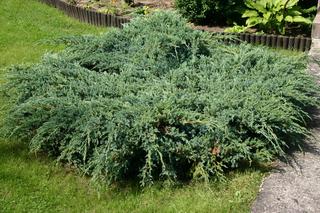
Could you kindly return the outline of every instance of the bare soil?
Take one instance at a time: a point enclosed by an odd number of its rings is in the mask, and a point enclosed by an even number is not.
[[[135,0],[133,5],[127,6],[123,4],[123,1],[119,0],[101,0],[93,2],[92,0],[73,0],[74,2],[73,3],[80,7],[98,11],[110,12],[119,15],[130,18],[132,12],[138,8],[149,7],[147,8],[154,9],[160,9],[164,10],[169,9],[174,9],[174,0]],[[195,29],[208,31],[211,32],[222,32],[228,27],[224,26],[207,26],[209,25],[197,26],[191,24]],[[71,0],[63,0],[70,3]]]
[[[174,4],[173,0],[136,0],[135,3],[137,5],[148,6],[154,8],[159,8],[164,9],[173,8]]]
[[[151,8],[166,9],[173,8],[174,6],[174,0],[135,0],[133,5],[130,5],[130,7],[140,7],[147,6]],[[123,4],[123,1],[119,0],[101,0],[97,1],[87,0],[64,0],[70,3],[70,1],[73,1],[73,3],[79,6],[81,6],[92,5],[94,9],[96,9],[105,5],[110,5],[119,6]]]

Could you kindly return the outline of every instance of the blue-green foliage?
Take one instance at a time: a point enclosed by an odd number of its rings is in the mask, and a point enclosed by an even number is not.
[[[175,181],[188,178],[206,179],[222,177],[225,170],[256,162],[260,163],[270,161],[274,156],[283,154],[285,148],[299,144],[308,131],[305,127],[308,116],[305,109],[317,105],[316,92],[318,88],[313,80],[306,72],[306,63],[304,58],[283,56],[261,47],[257,48],[246,44],[227,46],[207,33],[193,30],[186,25],[186,21],[174,13],[166,12],[138,18],[133,21],[122,30],[114,30],[100,36],[71,37],[63,40],[68,46],[62,53],[45,55],[40,63],[27,67],[13,67],[4,88],[13,106],[8,115],[4,129],[13,136],[30,140],[31,151],[43,151],[54,156],[60,161],[72,164],[82,172],[109,183],[138,177],[142,185],[150,184],[156,179]]]

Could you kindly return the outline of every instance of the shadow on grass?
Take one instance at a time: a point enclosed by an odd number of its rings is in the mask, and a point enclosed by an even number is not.
[[[164,212],[175,212],[179,209],[183,212],[232,212],[232,210],[240,210],[237,212],[246,212],[250,206],[257,193],[262,178],[268,170],[266,166],[254,166],[250,169],[241,169],[228,172],[225,182],[211,182],[206,184],[199,182],[185,182],[166,187],[163,182],[156,182],[152,187],[140,188],[138,181],[133,180],[115,184],[110,186],[94,184],[88,177],[84,177],[79,175],[76,170],[67,167],[59,165],[44,155],[38,156],[29,152],[26,143],[16,141],[0,140],[0,213],[1,211],[1,206],[6,210],[13,210],[29,208],[30,210],[46,212],[49,210],[46,206],[54,205],[62,211],[79,212],[104,212],[108,209],[112,212],[142,212],[156,212],[160,209],[164,209]],[[6,194],[6,200],[1,204],[1,194]],[[39,209],[42,204],[45,205]]]
[[[1,152],[0,158],[3,160],[11,158],[19,158],[30,159],[30,155],[28,153],[28,149],[27,144],[24,143],[14,142],[11,141],[6,139],[0,138],[0,154]]]
[[[53,167],[61,171],[66,174],[72,173],[75,175],[79,175],[76,169],[69,166],[65,164],[56,162],[54,159],[48,156],[44,153],[30,153],[29,151],[28,144],[24,142],[12,141],[0,138],[0,160],[5,163],[5,162],[19,159],[19,160],[31,163],[39,163]],[[238,175],[242,173],[246,173],[252,171],[258,171],[262,173],[268,173],[272,168],[272,164],[261,164],[253,163],[250,165],[247,163],[243,163],[239,169],[231,170],[226,170],[226,181],[233,179],[235,175]],[[108,187],[108,190],[111,190],[115,192],[118,192],[122,190],[126,191],[130,188],[130,191],[139,192],[143,191],[139,184],[139,181],[136,179],[127,179],[127,180],[116,183]],[[160,188],[169,186],[169,188],[177,189],[187,185],[191,185],[198,182],[193,182],[189,180],[184,180],[178,182],[173,185],[165,182],[159,181],[155,181],[155,187]],[[85,178],[90,178],[89,176],[85,176]],[[219,180],[214,182],[220,182]]]

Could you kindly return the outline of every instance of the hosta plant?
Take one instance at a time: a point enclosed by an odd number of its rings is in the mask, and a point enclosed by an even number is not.
[[[306,13],[309,13],[316,10],[315,6],[309,9],[303,10],[297,6],[299,0],[246,0],[245,4],[248,8],[241,17],[246,18],[246,23],[247,27],[256,27],[260,30],[262,30],[267,33],[276,33],[285,34],[288,24],[296,23],[304,25],[309,25],[312,23],[312,19],[302,16]]]
[[[210,34],[191,29],[179,15],[171,12],[159,12],[146,17],[140,17],[134,20],[122,30],[112,30],[100,36],[87,36],[64,38],[60,40],[68,46],[65,50],[59,53],[45,55],[39,63],[29,66],[16,66],[10,69],[6,84],[1,87],[11,107],[2,129],[7,136],[15,137],[30,144],[31,151],[48,153],[59,161],[70,164],[85,174],[93,176],[94,180],[110,183],[131,179],[138,179],[143,187],[157,180],[166,180],[170,182],[194,179],[208,180],[222,178],[225,171],[258,163],[269,162],[277,156],[284,154],[287,148],[299,145],[308,133],[306,125],[310,118],[306,110],[318,105],[318,87],[312,77],[306,73],[306,58],[284,56],[261,47],[257,48],[246,44],[228,46]]]

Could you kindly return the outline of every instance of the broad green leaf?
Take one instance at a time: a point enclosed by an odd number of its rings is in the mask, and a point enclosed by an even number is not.
[[[248,27],[252,27],[262,23],[264,22],[264,19],[260,17],[255,17],[247,19],[246,23]]]
[[[288,5],[287,3],[287,8],[290,8],[296,5],[299,1],[300,0],[289,0]],[[286,0],[283,0],[284,1]],[[281,0],[281,1],[282,1],[282,0]]]
[[[286,16],[285,19],[285,21],[289,22],[293,22],[293,17],[291,16]]]
[[[297,10],[291,9],[289,10],[288,10],[287,14],[293,16],[298,16],[302,14],[302,13]]]
[[[312,24],[312,21],[310,19],[300,16],[294,16],[293,18],[293,22],[302,23],[308,24]]]
[[[261,13],[266,13],[267,11],[266,6],[261,0],[256,2],[250,1],[251,2],[247,5],[249,5],[249,8],[254,9]]]
[[[281,15],[277,15],[276,18],[278,22],[282,22],[284,18],[282,14]]]
[[[269,20],[272,14],[271,12],[266,12],[268,13],[263,14],[263,18]]]
[[[301,11],[306,14],[316,12],[317,11],[317,7],[316,6],[312,6],[314,7],[311,7],[307,9],[302,9]]]
[[[248,8],[255,9],[254,5],[253,7],[254,2],[251,0],[246,0],[245,3],[245,4]]]
[[[258,12],[254,10],[246,10],[242,16],[243,18],[250,17],[255,17],[259,16]]]

